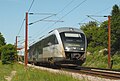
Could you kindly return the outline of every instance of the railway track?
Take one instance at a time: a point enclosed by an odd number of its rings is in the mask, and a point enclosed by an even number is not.
[[[120,81],[120,70],[115,70],[100,68],[86,67],[72,65],[68,64],[69,65],[61,65],[57,67],[52,66],[50,67],[49,65],[45,66],[41,66],[44,67],[55,69],[60,69],[70,72],[84,74],[94,76],[100,77],[108,79],[113,79],[118,80],[119,79]]]
[[[50,67],[46,66],[41,66],[43,67],[39,66],[28,64],[28,66],[33,68],[45,70],[46,72],[46,70],[55,73],[53,72],[57,73],[61,73],[66,74],[79,79],[88,79],[86,80],[85,81],[89,80],[87,81],[120,81],[120,71],[116,70],[105,69],[97,68],[86,67],[76,66],[68,66],[70,67],[66,66],[62,66],[57,68],[52,67],[48,66]],[[22,64],[24,63],[19,63]]]
[[[97,68],[88,67],[84,67],[78,66],[80,67],[63,67],[63,69],[69,71],[73,72],[80,73],[88,75],[96,76],[105,78],[110,79],[118,80],[119,79],[120,81],[120,71],[116,70],[105,69]]]
[[[70,72],[84,74],[94,76],[100,77],[108,79],[113,79],[118,80],[119,79],[120,81],[120,71],[118,70],[105,69],[101,68],[85,67],[78,66],[72,65],[67,65],[69,66],[65,65],[61,65],[61,66],[56,67],[58,68],[51,66],[53,67],[45,66],[42,67],[46,67],[56,69],[60,69]]]

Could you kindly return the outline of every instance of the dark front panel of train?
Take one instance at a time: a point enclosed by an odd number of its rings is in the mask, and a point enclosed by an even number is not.
[[[85,35],[83,33],[75,32],[64,32],[60,33],[60,34],[63,44],[64,48],[66,57],[66,60],[73,61],[79,60],[79,61],[83,59],[83,55],[85,52]]]
[[[84,34],[76,32],[64,32],[60,33],[60,34],[63,44],[65,52],[84,52],[85,50],[85,38]]]

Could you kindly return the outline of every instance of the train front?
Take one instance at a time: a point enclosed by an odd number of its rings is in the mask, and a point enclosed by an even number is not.
[[[85,35],[81,32],[71,31],[64,31],[66,32],[61,32],[60,34],[64,48],[66,57],[66,60],[63,62],[66,64],[73,64],[82,65],[84,62],[86,58],[85,56],[86,48],[86,39]]]

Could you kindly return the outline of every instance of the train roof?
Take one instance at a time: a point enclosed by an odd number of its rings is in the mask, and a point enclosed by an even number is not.
[[[57,30],[59,33],[67,31],[74,32],[78,32],[83,33],[83,31],[79,29],[71,27],[60,27],[62,28],[57,28],[49,32],[50,33],[54,31],[55,30]]]

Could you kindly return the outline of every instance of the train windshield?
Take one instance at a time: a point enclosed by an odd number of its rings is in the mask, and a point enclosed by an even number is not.
[[[60,34],[65,48],[67,46],[68,47],[72,47],[70,46],[77,47],[82,47],[80,46],[84,47],[85,43],[85,38],[84,34],[75,32],[64,32],[60,33]]]

